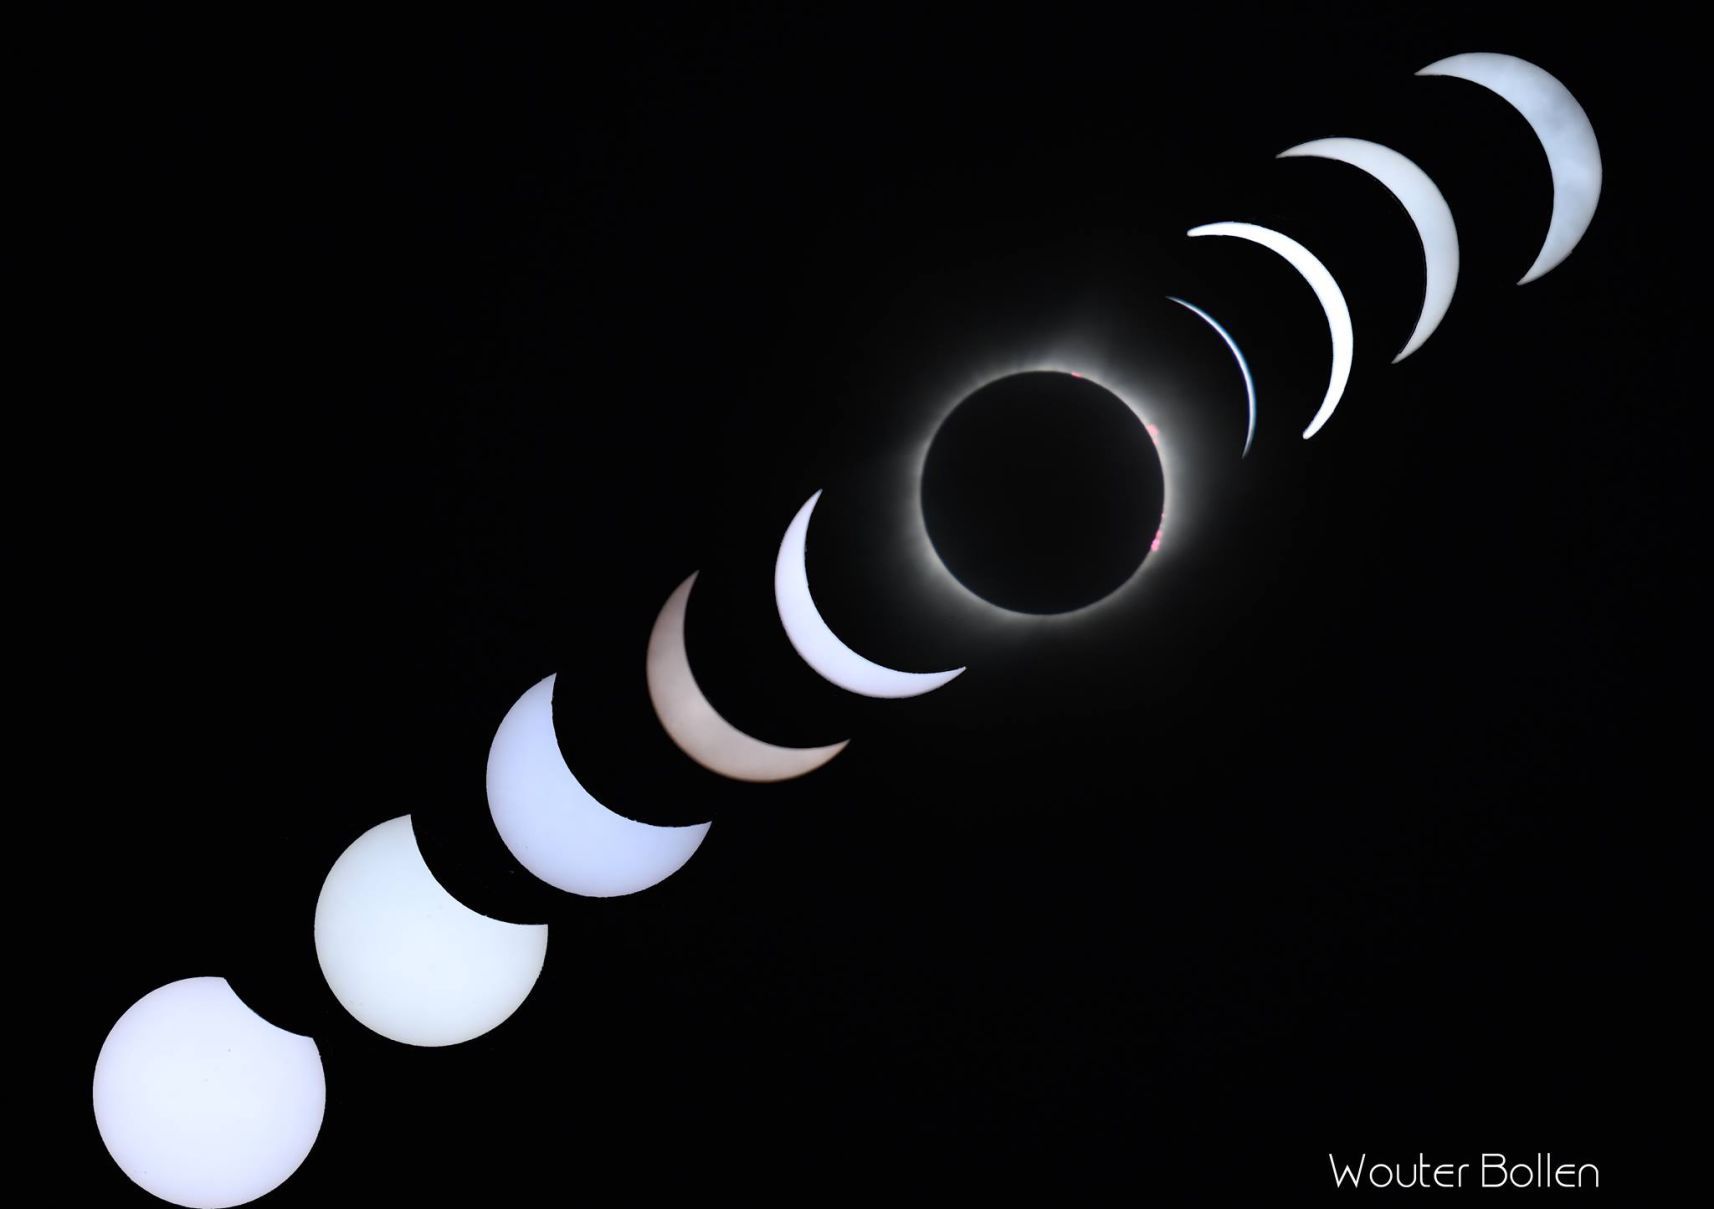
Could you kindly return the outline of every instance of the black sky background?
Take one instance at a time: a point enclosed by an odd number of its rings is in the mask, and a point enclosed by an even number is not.
[[[43,568],[49,719],[23,763],[53,768],[43,912],[66,944],[49,1128],[76,1192],[106,1204],[148,1203],[104,1154],[88,1106],[88,1078],[106,1030],[135,998],[172,979],[220,973],[267,1019],[317,1038],[330,1090],[318,1147],[269,1204],[321,1204],[351,1194],[433,1204],[654,1192],[911,1188],[917,1163],[950,1191],[1096,1185],[1237,1199],[1325,1194],[1327,1151],[1465,1161],[1494,1150],[1598,1162],[1606,1193],[1676,1187],[1692,1046],[1687,822],[1697,798],[1689,567],[1700,535],[1686,260],[1682,95],[1671,33],[1642,16],[1328,5],[1243,11],[666,10],[571,16],[505,30],[186,21],[89,30],[65,78],[53,409],[38,442],[45,488],[22,540]],[[1171,461],[1164,547],[1120,601],[1082,618],[1006,624],[939,587],[899,528],[921,443],[964,388],[1033,357],[1064,355],[1139,392]],[[466,1046],[418,1051],[370,1035],[341,1011],[318,975],[310,922],[326,868],[364,829],[408,811],[436,876],[479,911],[553,925],[543,979],[512,1021]],[[718,821],[683,872],[635,898],[590,902],[552,893],[509,863],[481,792],[488,739],[513,699],[554,671],[561,742],[585,784],[620,810],[655,822]],[[1521,54],[1560,77],[1594,120],[1607,179],[1592,229],[1559,269],[1520,289],[1547,224],[1547,163],[1519,115],[1476,86],[1411,73],[1467,49]],[[826,770],[778,787],[721,783],[675,751],[648,712],[642,649],[667,592],[699,568],[688,633],[699,680],[731,721],[777,743],[853,742]],[[798,664],[771,611],[771,559],[787,520],[821,488],[810,572],[827,617],[857,650],[902,668],[970,667],[941,692],[903,703],[850,699]],[[1413,156],[1441,185],[1459,222],[1464,267],[1446,323],[1397,367],[1422,289],[1415,232],[1380,185],[1337,163],[1273,160],[1285,146],[1336,134],[1376,139]],[[1326,384],[1326,326],[1301,280],[1263,249],[1182,234],[1223,218],[1275,224],[1319,253],[1346,289],[1359,341],[1349,394],[1320,436],[1298,438]],[[1240,340],[1258,377],[1261,427],[1244,460],[1242,399],[1227,351],[1167,293],[1205,304]]]

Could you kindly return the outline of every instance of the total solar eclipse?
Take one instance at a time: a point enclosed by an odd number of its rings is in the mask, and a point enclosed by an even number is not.
[[[1164,473],[1152,436],[1135,412],[1111,390],[1074,373],[1035,371],[1006,376],[979,388],[956,406],[933,437],[924,464],[921,493],[924,522],[934,549],[954,578],[980,598],[1010,611],[1037,614],[1065,613],[1097,602],[1127,582],[1148,555],[1164,514]]]

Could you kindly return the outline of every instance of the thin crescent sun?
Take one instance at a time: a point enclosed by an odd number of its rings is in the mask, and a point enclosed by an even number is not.
[[[1224,236],[1239,238],[1268,248],[1291,264],[1312,288],[1326,315],[1332,343],[1332,359],[1328,384],[1321,405],[1302,434],[1305,440],[1313,437],[1329,420],[1341,399],[1348,382],[1354,356],[1354,335],[1350,313],[1342,292],[1329,270],[1302,244],[1279,232],[1253,224],[1237,222],[1220,222],[1196,227],[1187,232],[1189,237]]]
[[[839,638],[821,616],[809,588],[806,554],[809,522],[822,493],[818,489],[799,510],[786,530],[775,564],[775,599],[781,622],[796,652],[823,678],[851,692],[869,697],[897,699],[919,695],[943,686],[962,673],[964,668],[928,673],[915,673],[889,668],[859,655]]]

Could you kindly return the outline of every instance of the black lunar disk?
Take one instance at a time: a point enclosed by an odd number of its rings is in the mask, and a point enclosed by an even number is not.
[[[1012,611],[1045,614],[1069,612],[1102,599],[1131,578],[1149,552],[1163,516],[1164,474],[1151,434],[1135,412],[1113,392],[1077,374],[1041,371],[1011,375],[981,387],[958,404],[934,434],[923,469],[922,504],[927,531],[935,550],[953,576],[979,597]]]

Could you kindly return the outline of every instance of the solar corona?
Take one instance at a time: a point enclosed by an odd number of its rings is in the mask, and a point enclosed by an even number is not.
[[[1165,512],[1166,479],[1155,430],[1114,390],[1084,374],[1035,370],[1007,375],[982,385],[958,403],[939,425],[924,459],[920,492],[924,526],[937,557],[955,580],[976,597],[1005,612],[1040,617],[1073,615],[1114,595],[1135,576],[1152,550]],[[1055,474],[1063,465],[1079,468],[1074,478]],[[1031,485],[1050,482],[1053,489],[1036,492]]]
[[[1011,624],[1078,625],[1087,609],[1125,590],[1162,546],[1171,463],[1161,430],[1109,385],[1084,372],[1029,370],[985,381],[950,409],[929,441],[916,486],[929,555],[960,590]],[[91,1099],[101,1140],[121,1172],[157,1199],[184,1206],[236,1206],[262,1197],[289,1179],[313,1148],[337,1069],[326,1074],[315,1040],[279,1029],[246,1006],[223,978],[197,976],[144,992],[114,1023],[96,1060]],[[420,851],[408,803],[398,803],[392,818],[354,836],[325,875],[311,921],[315,954],[328,990],[375,1046],[454,1047],[499,1029],[533,994],[548,957],[548,924],[503,922],[471,910],[438,881]],[[555,727],[555,694],[578,691],[575,673],[540,667],[494,726],[486,761],[486,808],[506,853],[538,882],[577,899],[627,897],[656,887],[688,865],[710,832],[713,811],[690,799],[690,826],[641,823],[636,803],[597,800],[567,756]],[[744,794],[810,776],[835,777],[864,751],[865,735],[815,736],[816,746],[783,746],[733,725],[703,693],[686,627],[698,574],[685,566],[662,568],[661,586],[678,582],[654,615],[637,618],[637,683],[688,775],[738,782]],[[870,658],[856,627],[831,625],[811,581],[817,526],[845,504],[836,487],[815,492],[763,536],[781,533],[773,569],[773,623],[808,670],[846,694],[887,703],[876,710],[951,709],[982,686],[950,657],[897,668]],[[1566,261],[1590,227],[1602,186],[1601,154],[1587,113],[1544,68],[1507,54],[1471,53],[1438,60],[1416,74],[1475,83],[1522,114],[1547,155],[1554,191],[1547,233],[1521,284],[1536,280]],[[1409,335],[1390,361],[1450,352],[1445,325],[1460,276],[1460,251],[1452,204],[1406,150],[1348,137],[1313,137],[1278,154],[1354,166],[1404,206],[1423,252],[1424,286]],[[1325,262],[1291,234],[1252,222],[1225,218],[1189,228],[1198,257],[1215,236],[1256,246],[1285,261],[1306,284],[1327,330],[1327,378],[1302,439],[1324,433],[1338,410],[1362,407],[1350,388],[1360,343],[1348,299]],[[1235,466],[1280,429],[1258,421],[1258,390],[1276,367],[1245,358],[1238,336],[1215,317],[1230,310],[1189,283],[1170,300],[1203,321],[1185,329],[1232,356],[1239,372],[1205,406],[1243,414],[1245,439],[1228,447]],[[1031,457],[1076,465],[1078,481],[1047,503],[1017,489],[1031,478]],[[1004,447],[993,433],[1025,426],[1025,444]],[[1059,536],[1068,530],[1090,537],[1099,560]],[[1087,423],[1088,441],[1061,426],[1074,413]],[[1009,558],[1028,574],[993,575]],[[909,704],[937,692],[935,706]]]

